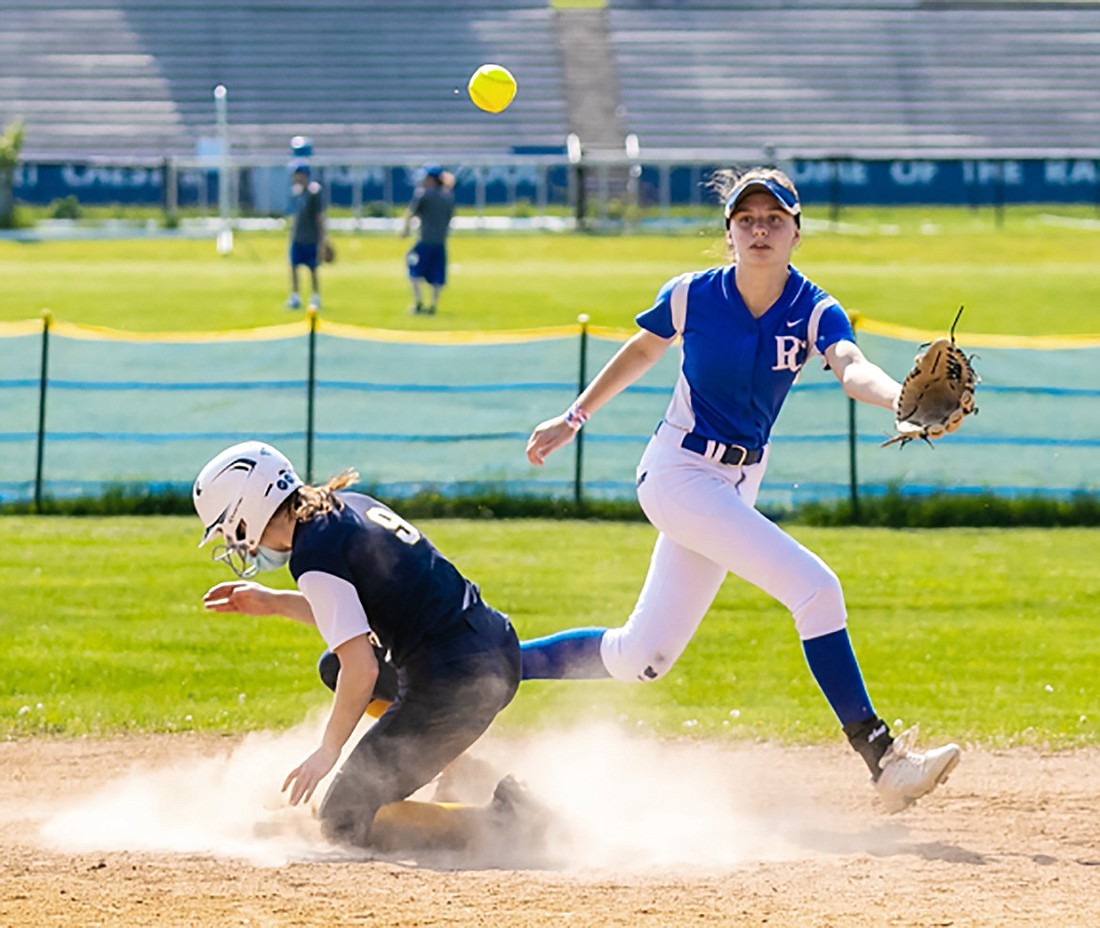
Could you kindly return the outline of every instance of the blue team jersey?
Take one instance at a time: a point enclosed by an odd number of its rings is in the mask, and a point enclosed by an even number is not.
[[[640,327],[664,338],[682,335],[681,371],[664,420],[675,427],[713,441],[756,449],[764,447],[788,392],[809,357],[842,340],[855,340],[847,315],[836,300],[792,267],[781,297],[758,319],[752,316],[735,285],[736,266],[730,265],[676,277],[662,287],[653,306],[635,318]],[[673,294],[679,284],[687,299],[674,305]]]
[[[353,584],[372,630],[391,655],[392,662],[400,667],[425,640],[443,640],[464,628],[463,611],[479,598],[477,589],[417,530],[382,503],[361,493],[341,492],[336,495],[344,504],[341,509],[317,516],[296,526],[289,568],[294,581],[313,570],[329,574]]]

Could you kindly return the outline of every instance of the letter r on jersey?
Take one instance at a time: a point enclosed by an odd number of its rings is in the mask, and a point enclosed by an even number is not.
[[[790,370],[796,373],[799,369],[798,356],[801,347],[805,344],[802,339],[789,335],[775,336],[777,353],[776,362],[772,369],[776,371],[783,370]]]

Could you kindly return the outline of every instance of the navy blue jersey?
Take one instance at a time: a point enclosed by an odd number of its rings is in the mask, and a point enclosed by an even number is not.
[[[641,327],[661,337],[682,336],[681,373],[665,418],[670,425],[715,441],[755,449],[764,447],[788,392],[809,357],[842,340],[855,341],[850,322],[838,302],[792,267],[781,297],[759,319],[752,316],[735,285],[736,266],[730,265],[673,278],[662,287],[653,306],[635,318]],[[673,294],[682,283],[681,294],[686,290],[686,301],[674,306]]]
[[[296,527],[289,567],[291,574],[309,598],[309,574],[321,573],[352,585],[369,627],[360,630],[373,633],[398,667],[428,639],[442,640],[463,628],[462,612],[479,597],[476,588],[415,528],[382,503],[361,493],[341,492],[335,495],[345,504],[338,511],[317,515]],[[331,648],[346,639],[347,632],[339,640],[329,642]],[[318,629],[327,635],[319,618]]]

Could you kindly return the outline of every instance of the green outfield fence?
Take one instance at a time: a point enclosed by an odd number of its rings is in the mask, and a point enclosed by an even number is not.
[[[553,457],[543,469],[529,466],[523,452],[531,427],[562,410],[630,333],[579,323],[554,329],[426,334],[338,325],[312,314],[291,324],[232,332],[141,334],[56,322],[45,312],[41,320],[0,324],[0,503],[98,494],[111,485],[183,490],[210,457],[232,442],[257,437],[281,447],[309,480],[321,480],[351,465],[378,494],[399,499],[430,488],[452,496],[488,492],[567,498],[630,498],[636,461],[667,404],[678,370],[679,352],[673,348],[654,370],[592,419],[575,445]],[[981,376],[977,417],[935,446],[878,447],[891,431],[888,413],[849,402],[832,375],[810,362],[780,418],[760,504],[777,509],[899,488],[907,493],[988,491],[1007,496],[1039,494],[1058,497],[1100,491],[1100,336],[1027,338],[977,335],[965,339]],[[920,345],[937,334],[857,319],[858,338],[868,355],[900,379]]]

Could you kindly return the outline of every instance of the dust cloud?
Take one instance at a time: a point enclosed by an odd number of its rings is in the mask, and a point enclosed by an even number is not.
[[[286,774],[309,755],[318,744],[324,720],[317,718],[280,734],[251,733],[221,755],[197,758],[190,757],[171,767],[138,767],[46,817],[40,832],[46,845],[70,853],[92,851],[139,851],[206,854],[242,859],[261,866],[277,866],[293,860],[322,858],[337,851],[323,839],[309,808],[290,808],[280,790]],[[314,795],[314,803],[328,785],[326,780]],[[339,856],[348,857],[347,849],[339,849]]]
[[[895,839],[878,829],[851,834],[853,822],[813,791],[814,774],[796,753],[770,745],[727,746],[699,741],[663,741],[603,725],[558,732],[543,732],[520,741],[488,736],[471,749],[482,775],[476,789],[457,799],[485,803],[498,776],[512,774],[526,784],[532,801],[546,811],[548,826],[526,840],[544,844],[533,865],[569,870],[640,872],[657,869],[724,870],[751,862],[805,858],[819,852],[869,850]],[[250,734],[217,756],[189,757],[171,767],[139,768],[42,816],[41,838],[47,845],[66,852],[137,851],[200,854],[239,859],[261,866],[279,866],[291,861],[367,859],[382,856],[327,844],[311,809],[289,807],[279,789],[286,774],[317,745],[324,720],[317,718],[286,732]],[[478,862],[451,856],[439,863],[448,868],[478,867]],[[329,783],[324,781],[311,802],[315,808]],[[414,798],[432,799],[431,784]]]
[[[821,838],[843,829],[839,813],[815,798],[805,784],[814,776],[793,754],[785,756],[776,746],[743,745],[736,748],[698,741],[666,741],[630,734],[608,724],[555,734],[543,733],[519,746],[492,745],[497,765],[518,775],[536,798],[553,811],[555,822],[548,835],[550,856],[569,868],[643,872],[649,870],[725,870],[753,861],[770,861],[805,857],[811,850],[828,850]]]

